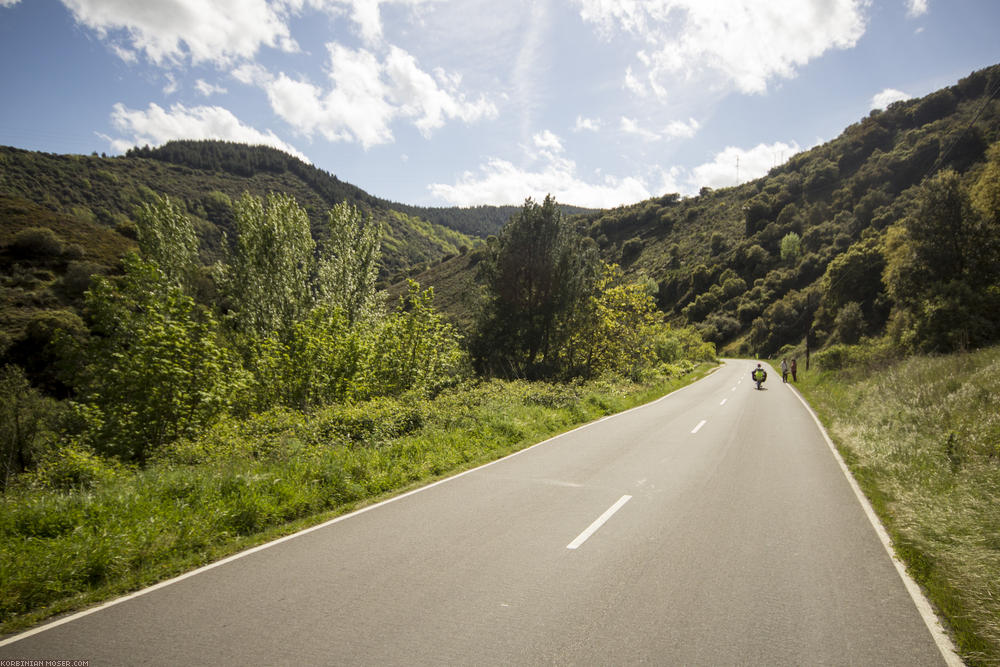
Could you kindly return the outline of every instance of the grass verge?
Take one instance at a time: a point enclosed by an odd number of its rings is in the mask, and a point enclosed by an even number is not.
[[[278,410],[245,419],[223,421],[194,441],[182,441],[159,453],[155,461],[142,470],[112,470],[87,486],[58,491],[25,482],[0,498],[0,633],[12,633],[48,618],[131,592],[221,558],[426,483],[494,460],[584,423],[645,403],[704,376],[714,365],[703,364],[680,376],[638,385],[616,380],[567,385],[494,381],[461,387],[427,401],[410,397],[328,409],[310,415]]]
[[[800,372],[799,388],[816,411],[892,537],[895,549],[949,626],[961,656],[970,665],[1000,665],[1000,347],[969,354],[933,358],[917,357],[898,362],[839,372]]]

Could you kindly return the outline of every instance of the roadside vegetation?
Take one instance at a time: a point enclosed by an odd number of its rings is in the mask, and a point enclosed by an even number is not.
[[[949,625],[962,657],[971,665],[1000,665],[1000,347],[936,357],[921,356],[899,357],[888,344],[868,342],[862,345],[841,346],[815,356],[813,371],[799,374],[799,387],[819,415],[890,534],[898,553]]]
[[[412,283],[394,308],[376,286],[383,227],[345,201],[329,210],[322,242],[314,241],[307,212],[289,195],[273,193],[263,199],[247,193],[233,206],[233,240],[224,242],[225,260],[203,267],[195,227],[183,208],[166,197],[155,197],[133,215],[139,251],[125,254],[118,273],[96,277],[84,293],[83,316],[38,334],[40,365],[0,367],[0,622],[4,631],[150,583],[407,487],[489,461],[587,421],[644,402],[691,380],[699,363],[714,362],[715,349],[692,329],[673,329],[657,316],[653,295],[589,253],[572,254],[585,246],[550,198],[540,205],[528,199],[482,264],[499,267],[516,255],[534,258],[520,283],[499,269],[483,275],[481,321],[473,339],[493,342],[468,352],[462,337],[435,309],[433,291]],[[42,232],[17,237],[33,247],[54,246],[53,235]]]
[[[546,383],[502,380],[474,381],[448,389],[432,399],[413,394],[321,409],[309,415],[280,407],[242,419],[227,417],[194,438],[181,438],[155,453],[146,465],[126,465],[84,450],[46,460],[0,498],[0,632],[11,632],[44,618],[131,591],[417,485],[499,458],[580,424],[638,405],[695,380],[715,364],[681,361],[639,383],[610,379],[571,383]]]

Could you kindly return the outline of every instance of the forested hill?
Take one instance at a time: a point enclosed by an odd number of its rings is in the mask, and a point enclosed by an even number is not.
[[[484,205],[469,207],[420,207],[392,202],[387,202],[390,208],[455,230],[480,239],[497,234],[513,214],[520,210],[519,206],[506,205],[502,206],[490,206]],[[594,209],[588,209],[559,202],[558,206],[565,215],[575,215],[599,212]]]
[[[376,210],[392,210],[477,238],[485,238],[499,231],[518,207],[513,206],[435,207],[421,207],[391,201],[374,196],[349,183],[341,181],[338,177],[279,150],[264,146],[255,146],[219,141],[172,141],[156,148],[144,147],[131,149],[125,156],[146,158],[208,172],[222,172],[241,177],[251,178],[259,174],[291,174],[305,183],[331,206],[345,200],[360,206]],[[559,204],[565,214],[577,214],[595,211],[566,204]]]
[[[785,345],[802,345],[808,333],[812,348],[888,334],[910,348],[942,351],[1000,340],[1000,279],[998,275],[1000,223],[1000,65],[975,72],[948,88],[871,112],[833,140],[795,156],[760,179],[736,187],[702,192],[692,199],[670,194],[634,205],[575,217],[576,226],[597,243],[604,261],[621,263],[627,275],[643,278],[657,292],[659,305],[676,324],[695,324],[706,338],[733,353],[775,354]],[[416,278],[423,284],[437,286],[438,303],[460,323],[471,323],[473,305],[466,296],[483,249],[446,261]]]
[[[315,237],[324,238],[326,213],[335,204],[345,200],[359,207],[364,214],[384,224],[382,280],[397,279],[474,243],[470,236],[389,208],[367,193],[289,155],[270,148],[212,141],[177,141],[155,149],[136,149],[121,157],[58,155],[0,146],[0,196],[4,197],[8,208],[0,211],[0,245],[8,244],[23,226],[33,224],[15,213],[29,205],[41,207],[62,220],[55,226],[70,229],[75,223],[95,225],[115,231],[125,238],[135,236],[131,219],[138,205],[151,201],[155,195],[165,195],[182,203],[187,213],[194,218],[206,265],[219,258],[223,233],[234,239],[232,205],[245,191],[260,197],[276,191],[293,195],[308,214]]]

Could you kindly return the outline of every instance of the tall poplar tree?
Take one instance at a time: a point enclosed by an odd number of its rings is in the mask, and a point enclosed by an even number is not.
[[[361,320],[371,318],[380,305],[375,287],[381,253],[382,226],[371,219],[364,220],[357,208],[345,201],[334,206],[328,214],[329,240],[322,246],[318,266],[318,277],[316,289],[317,303],[341,309],[351,325]]]
[[[312,238],[307,214],[289,194],[269,193],[265,201],[246,192],[235,206],[236,242],[224,280],[227,294],[233,307],[233,318],[238,330],[251,337],[262,339],[275,334],[284,337],[294,324],[304,318],[313,305],[311,282],[314,271],[314,257],[315,243]]]

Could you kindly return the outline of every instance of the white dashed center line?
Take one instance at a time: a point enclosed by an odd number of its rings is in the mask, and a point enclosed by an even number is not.
[[[584,531],[567,546],[566,549],[576,549],[585,542],[599,529],[623,506],[633,497],[630,495],[623,495],[618,501],[607,510]]]

